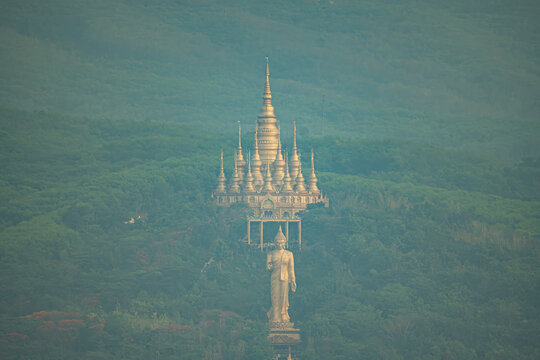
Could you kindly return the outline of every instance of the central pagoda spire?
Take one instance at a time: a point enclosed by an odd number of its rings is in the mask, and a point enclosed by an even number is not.
[[[272,97],[270,88],[269,75],[269,66],[268,57],[266,57],[266,78],[263,99],[263,104],[261,108],[261,112],[258,117],[257,124],[259,132],[258,137],[258,144],[260,157],[263,162],[268,161],[272,164],[276,157],[278,149],[279,138],[278,121],[274,113],[274,108],[271,102]]]
[[[264,101],[263,106],[267,106],[266,110],[270,111],[272,116],[275,116],[273,112],[273,107],[271,103],[272,96],[271,94],[269,78],[269,59],[270,58],[266,57],[266,77],[265,88],[263,98]]]

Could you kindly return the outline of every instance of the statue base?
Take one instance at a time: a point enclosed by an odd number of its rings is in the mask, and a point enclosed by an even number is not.
[[[270,322],[269,325],[270,329],[270,333],[268,337],[271,342],[274,349],[275,359],[289,359],[289,354],[291,359],[295,359],[296,346],[301,343],[300,330],[295,328],[294,327],[294,323],[290,322]]]

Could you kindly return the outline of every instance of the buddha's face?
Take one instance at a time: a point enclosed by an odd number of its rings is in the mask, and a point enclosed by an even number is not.
[[[286,244],[286,241],[282,240],[279,240],[277,243],[278,248],[280,249],[284,249]]]

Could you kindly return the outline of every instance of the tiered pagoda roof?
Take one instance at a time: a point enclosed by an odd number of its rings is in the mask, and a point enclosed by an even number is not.
[[[302,166],[296,140],[296,125],[293,121],[293,144],[291,156],[282,152],[280,123],[277,119],[271,101],[272,97],[270,87],[268,58],[266,58],[266,78],[263,97],[263,104],[255,126],[254,139],[254,153],[246,156],[242,153],[242,144],[241,125],[238,121],[238,146],[234,153],[234,165],[228,183],[226,178],[223,163],[223,150],[221,154],[221,167],[218,179],[218,184],[213,194],[218,204],[226,206],[239,202],[247,203],[253,210],[251,215],[257,217],[293,217],[300,211],[305,210],[307,204],[323,202],[327,205],[328,201],[319,189],[317,185],[318,180],[315,174],[314,155],[313,148],[311,152],[311,169],[306,183],[302,170]]]

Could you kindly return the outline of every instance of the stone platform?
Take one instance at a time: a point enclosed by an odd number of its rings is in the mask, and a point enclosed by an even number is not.
[[[270,329],[269,339],[271,342],[274,349],[275,359],[288,359],[290,353],[292,359],[296,359],[295,355],[296,351],[296,346],[301,343],[300,330],[295,328],[293,323],[282,323],[273,322],[269,323]]]

